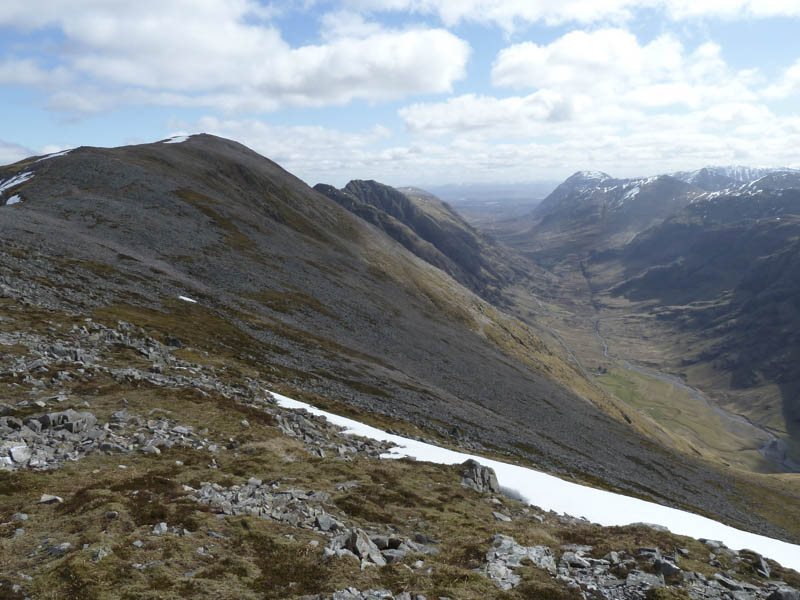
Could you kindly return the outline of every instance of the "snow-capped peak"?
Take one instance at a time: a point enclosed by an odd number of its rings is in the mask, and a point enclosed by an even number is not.
[[[574,174],[570,179],[577,179],[597,181],[603,181],[607,180],[612,179],[609,175],[603,172],[597,171],[592,171],[588,170],[586,171],[579,171]]]

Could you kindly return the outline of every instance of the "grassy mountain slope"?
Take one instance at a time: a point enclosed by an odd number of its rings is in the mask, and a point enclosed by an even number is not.
[[[423,424],[442,435],[455,435],[474,447],[492,448],[549,469],[602,485],[713,514],[741,526],[788,536],[793,534],[755,513],[746,494],[731,494],[736,479],[662,447],[597,408],[610,397],[544,346],[528,326],[475,295],[441,270],[418,258],[383,232],[307,186],[270,161],[233,142],[203,135],[178,144],[155,144],[114,149],[81,148],[44,162],[24,161],[3,170],[1,178],[32,171],[33,177],[12,190],[23,202],[2,208],[2,290],[11,301],[111,322],[124,319],[161,340],[172,334],[191,347],[186,359],[239,374],[261,385],[280,385],[291,391],[311,393],[411,423]],[[13,400],[31,396],[31,383],[10,387]],[[177,296],[195,298],[197,305],[177,300]]]

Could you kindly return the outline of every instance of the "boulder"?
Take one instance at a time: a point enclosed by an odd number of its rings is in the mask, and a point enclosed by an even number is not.
[[[741,583],[727,577],[721,573],[715,573],[713,578],[723,586],[728,589],[732,591],[741,591],[744,589]]]
[[[483,466],[472,458],[462,464],[464,470],[462,473],[462,486],[484,493],[500,493],[500,487],[494,470],[488,467]]]
[[[334,519],[328,514],[324,513],[316,516],[315,521],[315,527],[324,532],[330,531],[336,528]]]
[[[565,552],[561,558],[561,562],[573,568],[583,569],[590,568],[591,564],[585,559],[574,552]]]
[[[767,562],[763,556],[758,555],[754,561],[754,567],[758,575],[764,578],[770,578],[771,570]]]
[[[677,576],[682,574],[682,570],[670,561],[663,559],[658,559],[654,562],[654,566],[656,570],[665,576]]]
[[[800,592],[794,588],[788,587],[780,587],[773,592],[768,598],[768,600],[800,600]]]
[[[406,555],[406,553],[402,551],[394,549],[388,549],[381,552],[388,564],[393,564],[402,562],[402,561]]]
[[[663,575],[657,575],[636,570],[634,570],[628,575],[625,583],[626,587],[630,587],[647,589],[660,587],[664,587],[665,584]]]
[[[167,533],[168,531],[168,527],[166,523],[162,522],[156,525],[155,525],[152,531],[153,535],[162,535]]]
[[[6,452],[15,464],[23,464],[29,461],[31,457],[31,449],[23,442],[6,442]]]
[[[379,566],[386,566],[386,561],[378,548],[364,531],[360,529],[353,529],[345,542],[345,548],[364,560],[369,560]]]

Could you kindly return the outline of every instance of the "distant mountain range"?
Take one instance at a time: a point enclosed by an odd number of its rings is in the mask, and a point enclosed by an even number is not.
[[[800,357],[800,284],[798,254],[800,243],[800,170],[736,167],[711,167],[641,179],[616,179],[602,172],[577,172],[561,184],[530,214],[493,228],[492,234],[543,267],[560,273],[561,279],[585,282],[570,288],[572,296],[585,294],[588,317],[615,323],[615,334],[624,338],[634,354],[651,354],[650,347],[669,357],[660,367],[679,373],[714,394],[734,412],[760,424],[783,439],[774,453],[791,469],[800,468],[800,376],[795,367]]]
[[[674,177],[707,191],[713,192],[735,187],[740,184],[749,184],[770,175],[783,173],[792,174],[800,174],[800,171],[784,168],[772,168],[737,166],[724,166],[722,167],[707,167],[693,171],[678,172],[673,174]]]

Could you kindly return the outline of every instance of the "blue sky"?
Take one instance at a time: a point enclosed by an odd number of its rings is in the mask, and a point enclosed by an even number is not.
[[[800,0],[352,0],[302,0],[282,2],[244,0],[5,0],[0,7],[0,163],[80,145],[112,146],[156,141],[174,134],[204,131],[236,139],[280,163],[309,183],[326,182],[342,185],[352,178],[374,178],[393,185],[558,180],[580,169],[603,170],[617,176],[639,176],[716,164],[800,166]]]

